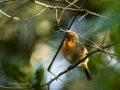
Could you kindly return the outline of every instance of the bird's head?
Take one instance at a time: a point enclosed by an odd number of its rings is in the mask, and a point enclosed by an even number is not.
[[[72,32],[68,32],[67,36],[66,37],[67,40],[70,41],[78,41],[78,35],[76,33]]]

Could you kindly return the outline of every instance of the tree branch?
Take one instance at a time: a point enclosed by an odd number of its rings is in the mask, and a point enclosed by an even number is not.
[[[78,9],[68,8],[65,9],[64,7],[60,7],[56,6],[57,7],[49,5],[33,0],[30,0],[33,2],[40,5],[46,7],[44,9],[48,8],[53,9],[58,9],[62,10],[66,9],[64,10],[76,11],[90,14],[91,15],[95,16],[106,19],[114,21],[116,21],[112,19],[101,15],[87,10],[85,9],[79,9],[79,7],[75,6],[77,5],[72,5],[77,8],[78,8]],[[40,16],[41,12],[37,14],[37,15],[32,17],[32,18],[25,19],[21,19],[17,17],[13,17],[9,15],[1,10],[0,11],[1,13],[10,18],[12,18],[18,20],[30,20],[36,18],[39,14]],[[9,0],[7,1],[0,1],[1,2],[6,2],[13,1],[17,1],[15,0]],[[42,11],[44,11],[43,9]]]
[[[92,15],[95,16],[102,18],[108,19],[111,20],[113,20],[109,18],[98,14],[87,10],[85,9],[75,9],[71,8],[67,8],[66,9],[67,10],[73,11],[77,11],[87,13]],[[52,9],[57,9],[64,10],[65,8],[61,7],[56,6],[55,8],[55,6],[51,6],[37,1],[33,0],[30,0],[33,2],[42,6]]]
[[[41,14],[46,8],[46,7],[42,9],[36,16],[29,18],[25,19],[21,19],[21,18],[11,16],[4,12],[0,9],[0,12],[4,15],[10,18],[12,18],[16,20],[30,20],[35,18]]]

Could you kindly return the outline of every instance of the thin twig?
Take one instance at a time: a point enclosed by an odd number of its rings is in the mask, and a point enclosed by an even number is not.
[[[98,49],[102,50],[97,44],[90,40],[80,34],[77,34],[82,37],[88,41],[94,44]]]
[[[41,14],[46,8],[46,6],[44,9],[39,12],[36,16],[30,18],[24,19],[19,19],[21,18],[11,16],[4,12],[0,9],[0,12],[4,15],[10,18],[12,18],[16,20],[30,20],[35,18]]]
[[[109,66],[111,62],[114,57],[114,54],[112,58],[111,56],[111,59],[108,64],[104,74],[103,77],[103,79],[105,75]]]
[[[60,16],[58,20],[57,15],[57,8],[56,11],[56,20],[57,18],[59,28],[61,29],[60,25],[60,21],[61,17],[66,9],[72,5],[79,0],[74,0],[74,1],[64,8],[63,11],[62,11]]]
[[[59,22],[60,20],[62,15],[66,9],[78,1],[79,0],[74,0],[73,2],[68,5],[68,6],[64,8],[59,18]]]
[[[59,78],[56,79],[60,79],[58,80],[62,81],[67,87],[70,86]],[[56,75],[50,71],[49,72],[55,76],[56,78]]]
[[[104,47],[104,43],[107,35],[108,29],[107,29],[103,38],[103,40],[101,46]]]
[[[85,5],[88,0],[85,0],[83,4],[81,5],[80,9],[82,9],[84,5]]]
[[[80,7],[77,6],[73,4],[72,6],[74,6],[74,7],[79,9]],[[70,2],[66,0],[64,1],[69,4]],[[81,7],[83,6],[82,4]]]
[[[71,31],[75,28],[82,18],[83,18],[87,15],[89,14],[87,13],[85,14],[81,17],[80,17],[74,26],[74,27],[69,30],[70,31]],[[56,10],[56,18],[58,22],[58,26],[59,26],[60,30],[64,31],[68,31],[67,30],[63,30],[60,26],[60,25],[59,21],[60,22],[57,17],[57,8]]]
[[[91,14],[92,15],[102,18],[112,20],[112,19],[109,18],[98,14],[85,9],[76,9],[70,8],[66,8],[66,10],[75,11],[77,11]],[[33,2],[42,6],[52,9],[57,9],[64,10],[64,8],[63,7],[53,6],[48,5],[34,0],[30,0]],[[114,21],[115,20],[113,20],[113,21]]]

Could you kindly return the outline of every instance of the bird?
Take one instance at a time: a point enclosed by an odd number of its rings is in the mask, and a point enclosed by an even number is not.
[[[65,38],[64,44],[62,49],[63,55],[67,62],[73,65],[77,64],[76,63],[84,58],[88,52],[84,45],[82,45],[80,41],[78,39],[78,35],[74,32],[68,32],[67,36]],[[89,69],[87,65],[87,64],[89,60],[89,58],[86,59],[77,66],[82,66],[84,70],[88,81],[91,81],[92,79]]]

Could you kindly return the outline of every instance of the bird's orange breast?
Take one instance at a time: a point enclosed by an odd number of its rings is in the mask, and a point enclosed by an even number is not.
[[[76,43],[71,41],[65,41],[63,47],[62,52],[63,50],[63,55],[68,62],[72,64],[72,62],[73,62],[77,61],[75,60],[78,54],[78,49],[76,47]],[[71,57],[73,60],[72,61],[67,59],[67,57]]]

